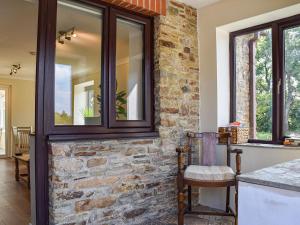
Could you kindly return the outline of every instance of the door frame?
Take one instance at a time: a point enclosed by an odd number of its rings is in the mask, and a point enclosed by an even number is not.
[[[0,158],[5,158],[10,157],[13,149],[12,148],[11,129],[11,85],[0,83],[0,88],[1,90],[5,90],[5,155],[1,155]]]
[[[49,17],[55,16],[48,13],[50,11],[54,11],[49,9],[49,2],[54,0],[38,0],[38,22],[37,45],[36,72],[36,84],[35,107],[35,132],[36,130],[35,139],[35,173],[36,205],[36,225],[49,225],[49,202],[48,159],[48,153],[47,136],[44,129],[44,98],[45,94],[44,90],[45,84],[45,77],[47,69],[45,66],[45,61],[47,60],[46,49],[46,44],[48,40],[47,35],[48,24],[47,22]]]

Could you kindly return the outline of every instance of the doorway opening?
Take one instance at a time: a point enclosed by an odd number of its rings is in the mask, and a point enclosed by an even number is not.
[[[2,85],[0,85],[0,158],[5,158],[11,155],[10,146],[9,147],[10,134],[9,130],[10,124],[10,86]]]
[[[35,149],[34,145],[35,139],[35,118],[36,66],[38,23],[38,0],[0,0],[0,97],[0,193],[1,197],[0,206],[0,225],[4,224],[15,225],[35,225],[35,170]]]

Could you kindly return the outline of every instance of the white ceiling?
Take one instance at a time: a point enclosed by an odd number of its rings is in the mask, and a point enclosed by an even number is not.
[[[33,4],[32,2],[21,0],[0,0],[0,72],[0,76],[10,78],[9,72],[10,74],[11,65],[16,64],[21,64],[21,68],[18,72],[17,76],[21,79],[33,79],[35,74],[35,56],[30,54],[31,51],[36,51],[37,24],[38,12],[37,4]]]
[[[4,78],[21,79],[34,79],[36,71],[36,56],[30,54],[30,52],[36,52],[37,34],[38,6],[36,0],[0,0],[0,77]],[[72,64],[74,75],[94,74],[99,72],[100,66],[100,54],[101,36],[100,32],[102,28],[99,26],[102,15],[95,15],[94,17],[90,14],[80,10],[73,10],[68,7],[60,5],[58,12],[59,18],[58,30],[67,30],[74,27],[79,38],[73,38],[71,42],[67,41],[62,45],[57,43],[56,56],[56,62],[62,64]],[[123,24],[121,34],[119,38],[125,41],[129,34],[135,33],[130,27]],[[12,64],[20,64],[21,68],[16,75],[9,76]],[[119,48],[120,43],[117,44]]]
[[[176,0],[178,1],[186,4],[198,9],[204,7],[208,5],[213,4],[220,1],[221,0]]]
[[[36,52],[37,23],[38,13],[37,0],[0,0],[0,61],[0,77],[23,79],[35,79],[36,61],[36,57],[29,52]],[[87,49],[87,44],[90,45],[95,38],[92,40],[84,40],[86,35],[80,33],[80,30],[84,33],[84,29],[78,29],[78,33],[80,38],[79,38],[68,45],[60,46],[58,47],[57,52],[60,57],[64,58],[66,53],[72,56],[71,52],[66,51],[66,48],[71,46],[76,50],[83,48]],[[80,28],[90,28],[92,27],[85,24],[85,18],[81,18],[81,24],[72,24],[72,20],[68,19],[74,16],[65,11],[62,20],[67,23],[63,23],[61,29],[67,29],[73,26]],[[220,0],[177,0],[197,8],[203,7],[216,2]],[[12,78],[9,74],[13,64],[21,64],[21,68],[15,76]],[[85,52],[90,56],[95,56],[99,55],[96,49],[90,49],[90,52]],[[88,60],[89,64],[97,65],[96,61],[99,57],[91,57],[96,59],[94,60]],[[79,61],[78,55],[75,55],[76,51],[75,50],[73,59]],[[99,38],[93,45],[95,46],[99,45]],[[89,65],[86,65],[95,71],[96,69]],[[92,34],[90,31],[90,36],[96,36],[98,35]]]

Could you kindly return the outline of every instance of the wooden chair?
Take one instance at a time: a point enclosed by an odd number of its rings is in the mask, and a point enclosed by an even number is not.
[[[13,140],[12,138],[13,151],[15,151],[11,154],[14,155],[15,155],[15,154],[17,150],[18,137],[17,136],[17,128],[16,126],[12,126],[12,134]]]
[[[15,178],[17,182],[21,179],[27,182],[27,185],[30,190],[30,157],[29,153],[30,143],[30,136],[32,129],[32,127],[17,127],[13,126],[12,129],[14,140],[13,140],[15,148],[14,156],[15,160]],[[20,163],[25,164],[27,168],[27,171],[22,173],[20,171],[19,165]]]
[[[202,166],[192,165],[192,153],[193,141],[200,140],[203,138],[202,133],[187,133],[187,143],[183,146],[176,149],[178,156],[178,173],[177,177],[178,193],[178,225],[184,225],[184,215],[187,214],[208,215],[225,216],[231,216],[235,218],[235,225],[238,225],[238,189],[236,176],[241,174],[241,156],[242,150],[238,149],[232,149],[230,145],[230,133],[220,134],[216,134],[216,138],[222,138],[227,140],[227,166],[219,167],[221,166]],[[216,187],[226,187],[226,210],[223,212],[201,212],[192,211],[192,187],[203,187],[207,188]],[[235,185],[235,213],[230,207],[230,187]],[[232,153],[236,153],[236,173],[229,167],[231,166],[230,157]],[[187,208],[185,207],[186,191],[188,194]],[[218,174],[218,176],[211,176],[214,175]]]
[[[30,127],[13,127],[14,140],[15,150],[15,154],[29,153],[29,147],[30,147],[29,143],[30,139],[30,135],[32,128]]]
[[[30,157],[29,153],[25,153],[21,155],[16,155],[14,156],[15,160],[15,177],[16,181],[20,181],[20,179],[21,179],[27,183],[27,186],[29,190],[30,188]],[[27,171],[22,173],[20,171],[20,163],[25,164],[27,169]]]

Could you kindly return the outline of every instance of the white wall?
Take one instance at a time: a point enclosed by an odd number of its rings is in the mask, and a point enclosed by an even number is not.
[[[201,131],[216,131],[218,126],[226,125],[229,121],[229,47],[229,32],[256,25],[281,18],[286,17],[300,13],[299,6],[292,6],[300,2],[299,0],[224,0],[217,3],[198,10],[199,49],[200,63],[200,127]],[[241,147],[244,151],[242,158],[242,168],[244,172],[251,171],[300,157],[300,150],[292,149],[287,150],[282,148],[244,147]],[[220,189],[210,190],[212,189],[204,190],[203,188],[200,192],[200,203],[213,207],[220,208],[224,208],[225,204],[225,192]],[[225,151],[219,146],[218,155],[218,164],[225,164]],[[288,10],[278,10],[288,7]],[[263,16],[259,15],[266,14]]]
[[[35,124],[35,81],[31,80],[10,79],[4,78],[0,75],[0,85],[10,86],[10,112],[11,122],[10,127],[6,130],[11,133],[11,126],[31,126],[34,130]],[[12,142],[9,144],[8,155],[11,155]],[[11,137],[12,139],[12,134]]]
[[[216,40],[217,46],[216,44],[217,52],[217,89],[217,123],[218,127],[224,126],[228,125],[230,116],[230,94],[229,63],[229,33],[220,29],[216,29]]]
[[[10,79],[0,78],[0,84],[7,85],[11,86],[11,126],[32,126],[34,129],[35,121],[35,81],[29,80]]]

